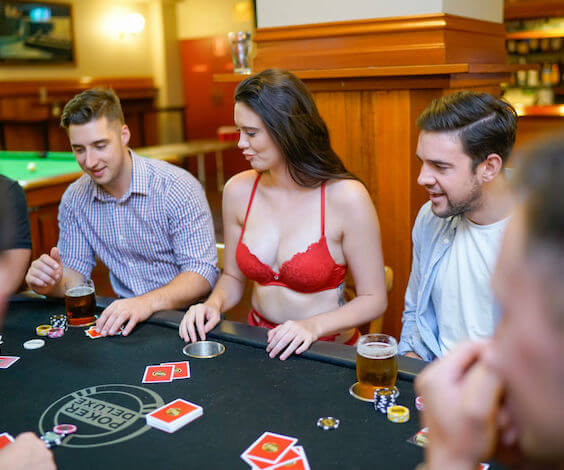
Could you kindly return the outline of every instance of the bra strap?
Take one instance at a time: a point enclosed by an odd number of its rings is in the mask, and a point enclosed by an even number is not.
[[[324,236],[325,218],[325,182],[323,182],[321,186],[321,232],[322,236]]]
[[[243,225],[241,233],[241,238],[243,233],[245,230],[247,220],[250,210],[254,197],[258,183],[262,173],[258,173],[253,186],[248,205]]]

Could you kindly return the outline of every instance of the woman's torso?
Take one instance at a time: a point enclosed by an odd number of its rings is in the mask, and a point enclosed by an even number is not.
[[[329,182],[322,188],[300,188],[290,191],[270,186],[267,178],[262,177],[258,182],[250,207],[252,188],[241,212],[241,224],[242,232],[237,249],[237,261],[244,274],[262,272],[262,278],[271,278],[272,282],[287,281],[288,287],[277,285],[264,285],[254,282],[252,302],[254,308],[267,320],[276,323],[307,318],[314,315],[336,309],[343,304],[344,285],[340,281],[346,272],[345,257],[341,241],[343,236],[342,219],[330,205],[335,183]],[[323,269],[316,273],[316,268],[321,265]]]

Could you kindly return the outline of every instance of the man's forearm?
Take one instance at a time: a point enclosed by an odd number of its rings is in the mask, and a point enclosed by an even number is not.
[[[183,272],[163,287],[154,290],[138,297],[149,304],[152,313],[163,310],[180,309],[187,307],[191,303],[207,295],[211,289],[209,282],[203,277],[196,273],[192,272]]]

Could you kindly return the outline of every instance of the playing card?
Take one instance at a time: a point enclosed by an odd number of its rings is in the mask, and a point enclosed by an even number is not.
[[[146,367],[143,377],[142,383],[152,383],[171,382],[173,379],[174,369],[174,365],[151,365]]]
[[[14,356],[0,356],[0,369],[6,369],[12,365],[18,360],[20,359],[20,357]]]
[[[168,432],[173,432],[188,423],[203,415],[203,408],[198,405],[182,399],[177,399],[172,402],[163,406],[145,416],[146,420],[149,425]]]
[[[310,470],[310,466],[304,451],[303,447],[297,446],[292,449],[293,450],[295,449],[299,456],[298,458],[282,463],[278,463],[268,469],[271,470]]]
[[[0,449],[1,449],[9,444],[14,441],[14,439],[9,433],[5,432],[0,434]]]
[[[272,464],[278,463],[284,454],[297,442],[297,438],[290,437],[270,432],[265,432],[248,448],[243,453],[241,456],[246,462],[246,458],[251,458],[271,463]]]
[[[85,334],[92,339],[97,339],[103,337],[103,335],[94,327],[91,328],[85,331]]]
[[[252,457],[248,457],[244,460],[250,465],[254,468],[262,470],[272,470],[281,466],[292,463],[292,462],[300,457],[299,453],[294,446],[288,450],[281,458],[276,464],[269,463]]]
[[[104,336],[100,333],[95,325],[94,325],[89,328],[90,329],[85,330],[85,334],[91,338],[92,339],[97,339]],[[122,333],[123,328],[122,326],[115,335],[121,335]]]
[[[424,427],[414,435],[407,440],[409,443],[422,447],[426,447],[428,443],[429,437],[428,438],[429,432],[428,427]]]
[[[163,363],[160,365],[173,365],[174,367],[173,380],[180,379],[190,378],[190,369],[188,361],[183,361],[181,362],[175,362]]]

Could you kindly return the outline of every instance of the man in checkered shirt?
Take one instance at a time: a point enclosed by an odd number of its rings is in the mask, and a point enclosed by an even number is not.
[[[112,288],[120,298],[103,311],[96,323],[103,335],[114,335],[124,326],[123,335],[129,334],[136,324],[146,320],[156,311],[182,308],[209,293],[217,278],[215,237],[210,209],[201,185],[189,172],[167,163],[138,156],[128,148],[131,133],[125,123],[119,99],[112,90],[96,88],[82,92],[66,104],[61,119],[61,126],[67,130],[73,153],[85,174],[67,188],[59,206],[59,244],[32,263],[26,276],[27,283],[36,293],[56,297],[64,296],[65,282],[71,279],[88,278],[98,258],[109,268]]]

